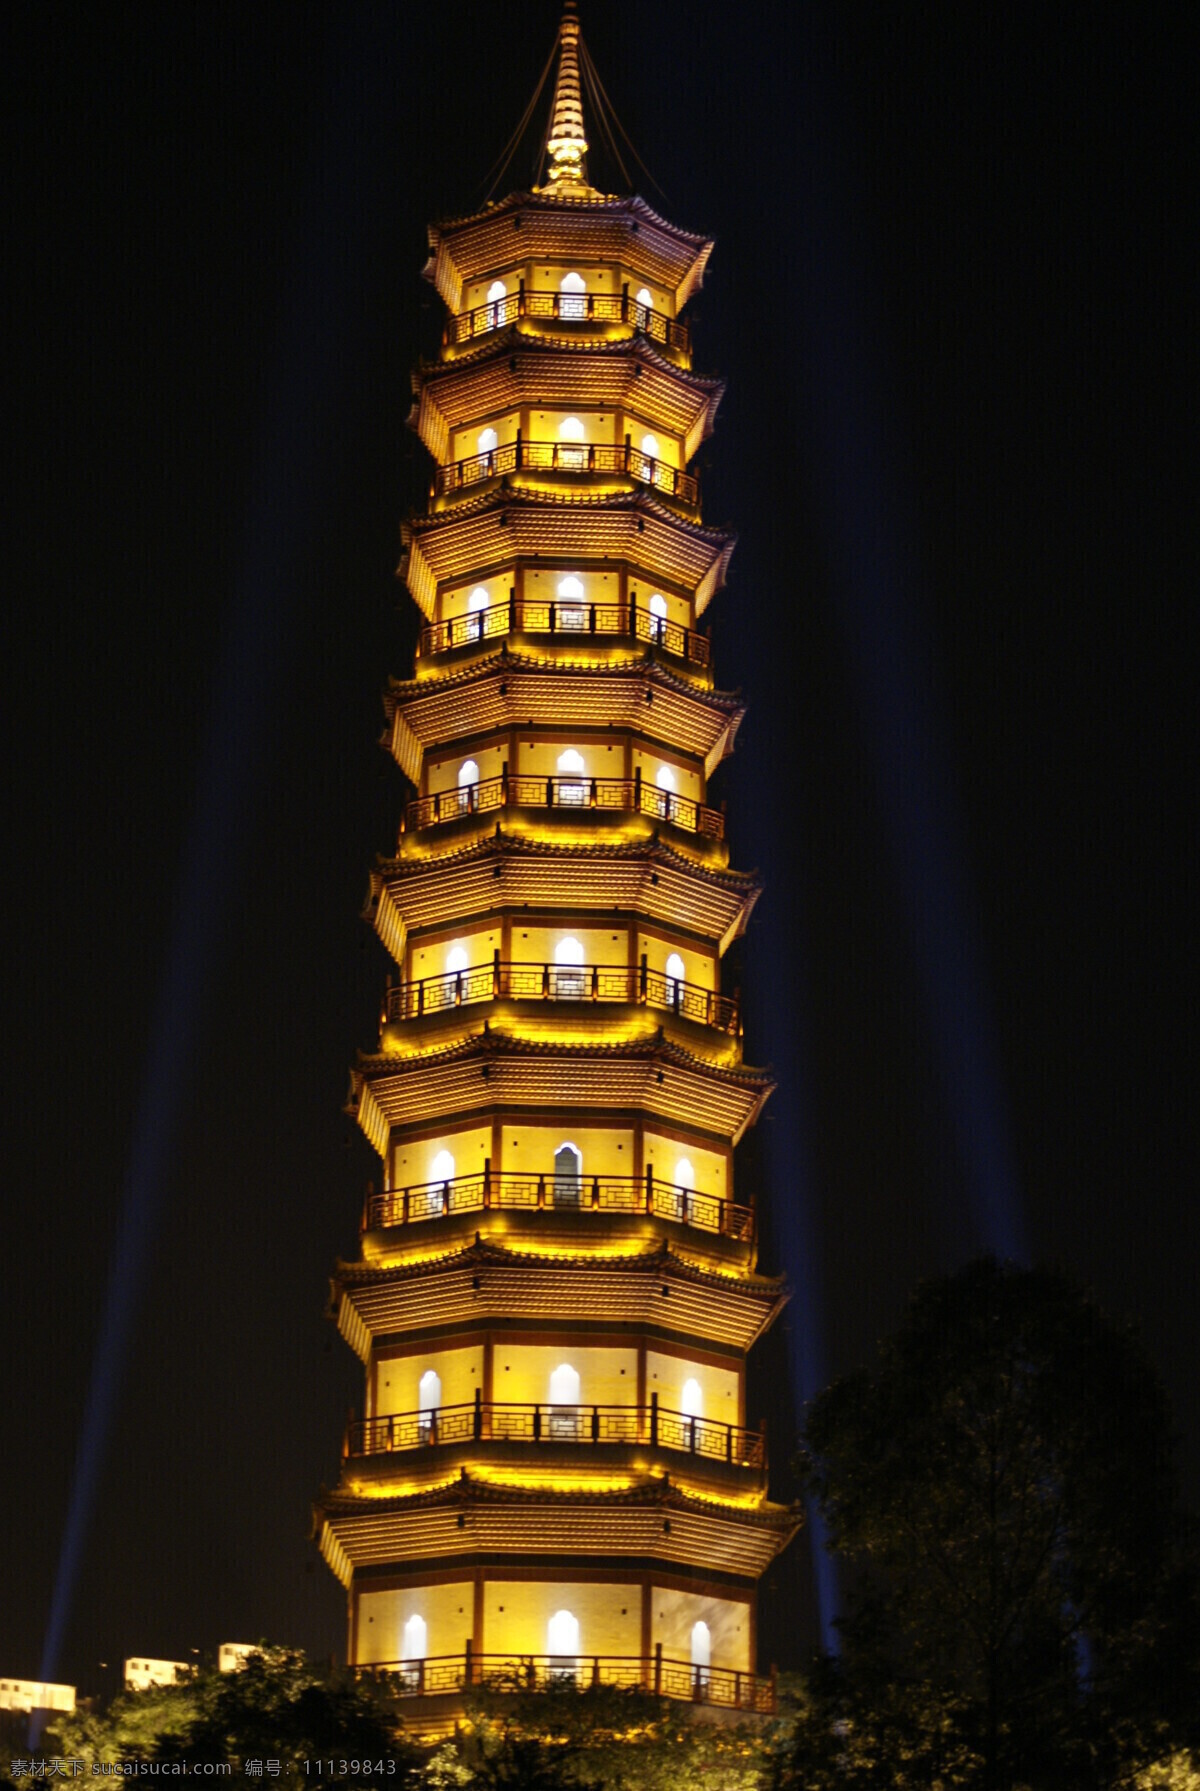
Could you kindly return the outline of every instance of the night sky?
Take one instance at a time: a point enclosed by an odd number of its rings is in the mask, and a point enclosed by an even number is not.
[[[359,917],[371,858],[393,841],[404,786],[378,745],[382,680],[410,666],[416,612],[394,577],[401,515],[422,502],[430,462],[407,426],[410,363],[436,348],[442,306],[420,277],[427,219],[473,210],[546,60],[557,5],[30,8],[2,62],[9,157],[9,432],[4,742],[9,788],[4,1130],[3,1470],[0,1674],[38,1674],[109,1273],[133,1163],[146,1268],[120,1303],[129,1338],[57,1678],[96,1690],[129,1653],[174,1657],[261,1637],[342,1652],[345,1599],[308,1540],[310,1497],[337,1473],[342,1424],[362,1371],[322,1313],[334,1257],[353,1254],[371,1154],[341,1109],[354,1048],[372,1045],[386,957]],[[757,1400],[785,1469],[799,1393],[868,1358],[920,1276],[961,1264],[1006,1225],[1137,1322],[1174,1400],[1187,1493],[1200,1502],[1200,1325],[1190,1112],[1194,1099],[1192,712],[1192,317],[1183,304],[1195,227],[1184,171],[1194,127],[1166,14],[827,1],[805,8],[585,4],[583,29],[622,122],[667,198],[640,181],[652,205],[719,244],[692,315],[698,368],[729,377],[715,438],[700,453],[706,519],[739,529],[730,585],[711,611],[719,682],[745,690],[751,712],[713,794],[727,798],[736,863],[761,866],[768,888],[726,978],[746,999],[748,1060],[773,1063],[781,1082],[740,1171],[766,1208],[764,1266],[788,1271],[798,1295],[759,1356]],[[763,1662],[795,1663],[817,1631],[805,1538],[763,1593]]]

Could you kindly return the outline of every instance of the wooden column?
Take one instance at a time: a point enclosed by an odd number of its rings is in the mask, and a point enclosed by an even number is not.
[[[474,1578],[473,1601],[472,1644],[473,1654],[479,1657],[483,1652],[484,1616],[484,1596],[485,1588],[483,1571],[477,1569]]]
[[[645,1339],[641,1338],[638,1343],[637,1363],[636,1402],[640,1410],[646,1407],[647,1401],[647,1353]]]
[[[640,1652],[644,1663],[648,1662],[652,1653],[653,1613],[653,1589],[649,1576],[644,1576],[641,1585],[641,1637]],[[644,1671],[649,1672],[648,1667],[644,1666]]]
[[[632,1172],[636,1181],[640,1184],[644,1175],[644,1116],[639,1113],[634,1122],[633,1153],[633,1167]]]
[[[499,1116],[493,1116],[492,1123],[491,1152],[491,1169],[493,1176],[500,1175],[503,1166],[502,1149],[502,1121]]]
[[[483,1350],[482,1398],[485,1405],[490,1406],[494,1400],[494,1335],[490,1331],[485,1334]]]

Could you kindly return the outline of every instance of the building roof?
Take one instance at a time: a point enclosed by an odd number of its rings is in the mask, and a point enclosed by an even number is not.
[[[518,1557],[532,1567],[540,1557],[607,1557],[657,1560],[704,1579],[706,1572],[756,1580],[801,1526],[800,1509],[771,1504],[748,1505],[695,1496],[666,1477],[645,1475],[630,1486],[561,1488],[499,1484],[465,1470],[443,1486],[373,1497],[343,1487],[324,1493],[314,1505],[314,1528],[327,1561],[346,1585],[358,1569],[430,1561],[440,1568],[452,1558],[483,1554]]]
[[[461,739],[502,729],[575,725],[594,729],[623,728],[702,760],[706,778],[731,751],[745,708],[737,692],[717,692],[680,676],[650,653],[630,662],[565,663],[554,657],[538,658],[502,647],[471,664],[415,679],[389,681],[383,700],[390,726],[388,745],[407,776],[419,784],[424,753],[441,745],[450,748]]]
[[[428,232],[431,254],[424,271],[453,313],[461,310],[464,285],[541,257],[621,262],[647,281],[671,291],[678,311],[701,285],[713,240],[683,230],[665,220],[640,196],[566,195],[517,191],[473,213],[431,224]]]
[[[756,874],[701,863],[678,852],[664,839],[572,844],[499,830],[432,856],[381,858],[372,874],[366,914],[398,963],[403,957],[407,930],[444,924],[448,912],[465,921],[495,912],[497,907],[567,906],[636,912],[716,942],[721,954],[742,931],[762,886]]]
[[[414,407],[410,422],[439,463],[449,459],[450,432],[484,417],[523,406],[552,410],[629,409],[648,424],[681,437],[687,461],[711,434],[726,382],[685,370],[659,352],[643,335],[627,340],[551,341],[506,330],[450,362],[424,363],[413,371]],[[543,439],[535,425],[530,438]]]
[[[403,526],[404,553],[398,570],[426,618],[433,619],[439,586],[480,577],[519,558],[558,557],[590,563],[606,559],[641,566],[652,583],[660,579],[694,593],[698,617],[723,584],[737,537],[730,531],[685,519],[645,489],[590,498],[576,494],[561,498],[546,492],[491,487],[477,498],[462,501],[442,511],[411,517]]]
[[[352,1076],[349,1108],[379,1155],[384,1155],[392,1126],[433,1121],[486,1106],[507,1105],[559,1108],[569,1093],[571,1107],[641,1110],[689,1130],[710,1134],[735,1144],[758,1115],[775,1085],[769,1070],[703,1057],[666,1037],[662,1031],[612,1042],[613,1021],[605,1016],[593,1037],[582,1041],[583,1022],[576,1022],[567,1038],[518,1032],[485,1022],[448,1045],[438,1045],[420,1054],[361,1054]],[[639,1024],[648,1010],[638,1009]]]

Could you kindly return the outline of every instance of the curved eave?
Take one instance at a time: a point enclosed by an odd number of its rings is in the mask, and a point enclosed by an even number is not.
[[[517,1557],[532,1566],[539,1557],[585,1556],[647,1559],[699,1574],[709,1571],[756,1581],[802,1525],[798,1510],[765,1502],[747,1507],[694,1496],[665,1479],[646,1477],[625,1488],[562,1490],[496,1484],[464,1472],[458,1479],[434,1489],[371,1497],[342,1488],[323,1494],[314,1507],[315,1528],[326,1559],[347,1586],[358,1570],[476,1555]]]
[[[449,458],[450,433],[484,417],[524,406],[554,410],[631,409],[648,424],[681,438],[685,460],[690,460],[712,433],[725,382],[680,368],[640,336],[627,341],[549,342],[510,330],[450,362],[424,364],[413,372],[414,425],[428,451],[442,464]]]
[[[365,914],[398,964],[403,959],[408,931],[442,925],[451,911],[460,922],[496,912],[497,907],[578,907],[611,913],[614,907],[672,925],[716,943],[720,955],[742,933],[762,886],[755,874],[702,865],[677,853],[662,839],[640,843],[570,845],[500,832],[437,856],[381,860],[372,875]]]
[[[331,1281],[332,1310],[342,1335],[364,1362],[369,1361],[373,1341],[484,1324],[516,1322],[560,1330],[568,1313],[572,1322],[628,1330],[648,1329],[737,1353],[746,1353],[770,1327],[791,1296],[782,1280],[741,1272],[720,1273],[685,1260],[665,1245],[651,1245],[635,1252],[609,1255],[538,1252],[530,1242],[525,1249],[503,1247],[490,1237],[444,1255],[428,1254],[405,1264],[340,1264]]]
[[[607,1044],[601,1036],[587,1042],[525,1036],[493,1026],[419,1055],[363,1054],[352,1074],[350,1108],[374,1148],[383,1157],[392,1127],[499,1105],[561,1107],[568,1096],[571,1109],[640,1110],[678,1126],[706,1132],[736,1144],[758,1115],[775,1085],[769,1072],[739,1064],[709,1062],[660,1034]]]
[[[560,197],[519,191],[475,213],[434,223],[429,228],[430,258],[424,270],[452,313],[461,310],[464,285],[497,269],[546,255],[624,261],[647,279],[673,292],[678,311],[699,287],[714,241],[668,223],[641,196]],[[520,231],[512,222],[520,214]]]
[[[738,695],[706,689],[679,677],[649,654],[638,663],[570,665],[551,659],[537,660],[503,649],[467,667],[427,678],[390,682],[383,699],[390,726],[389,746],[406,776],[419,785],[423,756],[430,748],[503,729],[571,725],[596,729],[627,728],[702,760],[707,778],[731,751],[745,708]]]
[[[413,597],[428,619],[434,619],[439,587],[479,577],[519,559],[553,555],[592,563],[606,559],[640,566],[651,580],[661,579],[694,593],[697,618],[724,585],[736,538],[732,532],[689,521],[645,491],[563,499],[539,492],[493,489],[446,510],[411,518],[403,527],[404,552],[399,569]]]

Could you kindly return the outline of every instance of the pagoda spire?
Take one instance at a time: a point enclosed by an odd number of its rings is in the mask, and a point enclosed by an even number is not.
[[[579,54],[581,35],[575,0],[565,0],[563,15],[559,29],[559,62],[547,143],[550,162],[547,183],[548,187],[587,186],[586,155],[588,147],[584,126]]]

